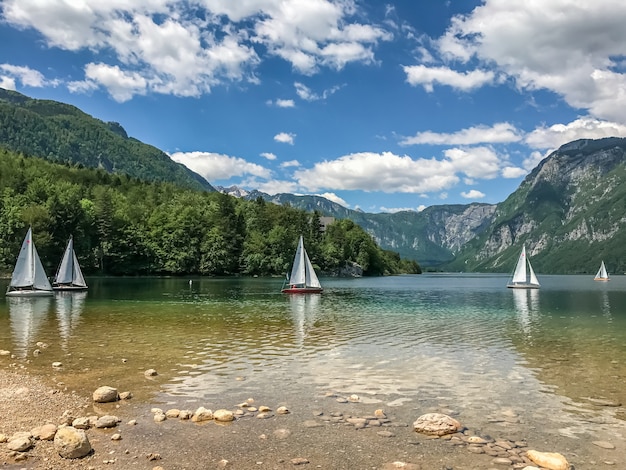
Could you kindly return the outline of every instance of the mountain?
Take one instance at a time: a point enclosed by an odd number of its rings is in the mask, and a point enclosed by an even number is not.
[[[515,264],[521,245],[525,243],[536,271],[555,273],[593,273],[603,258],[611,272],[626,272],[626,161],[626,138],[607,138],[597,140],[578,140],[564,145],[544,159],[506,200],[496,205],[480,204],[431,206],[420,212],[405,211],[391,214],[374,214],[351,210],[319,196],[301,196],[286,194],[270,195],[253,190],[242,197],[249,199],[263,198],[268,201],[311,211],[316,210],[323,215],[350,219],[365,229],[382,248],[398,252],[402,257],[418,261],[422,266],[457,271],[510,272]]]
[[[450,269],[480,271],[511,271],[522,244],[526,244],[528,254],[537,273],[593,273],[603,258],[610,272],[625,272],[626,266],[626,138],[607,138],[597,140],[578,140],[564,145],[544,159],[525,179],[516,191],[497,207],[492,219],[484,231],[464,246],[453,261],[446,266]]]
[[[173,161],[162,151],[129,136],[120,124],[115,122],[104,122],[94,118],[73,106],[55,101],[33,99],[19,93],[0,88],[0,145],[7,149],[27,155],[41,157],[54,162],[77,164],[93,168],[101,168],[110,173],[125,174],[142,180],[170,182],[182,187],[210,191],[215,190],[204,178],[180,164]]]

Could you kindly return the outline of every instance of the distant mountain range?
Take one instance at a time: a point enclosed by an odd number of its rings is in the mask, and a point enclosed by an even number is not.
[[[610,273],[626,272],[626,138],[607,138],[598,140],[579,140],[564,145],[541,162],[506,200],[498,204],[433,205],[420,212],[406,211],[390,214],[375,214],[351,210],[322,197],[285,194],[270,195],[257,191],[247,191],[234,187],[217,189],[234,196],[251,200],[259,198],[278,204],[286,204],[308,211],[318,211],[320,215],[350,219],[364,228],[382,248],[398,252],[403,258],[414,259],[423,267],[460,271],[511,271],[522,244],[526,245],[536,271],[554,273],[594,273],[603,258]],[[207,191],[216,190],[204,178],[172,160],[161,150],[130,137],[118,123],[99,121],[73,106],[53,101],[32,99],[18,93],[0,88],[0,145],[11,150],[61,163],[79,164],[148,181],[165,181],[184,187]]]
[[[290,194],[269,195],[256,191],[236,195],[250,200],[259,197],[278,204],[287,204],[310,211],[317,210],[323,215],[352,219],[371,234],[382,248],[394,250],[404,257],[417,260],[422,266],[459,271],[511,272],[524,242],[537,272],[562,273],[593,273],[603,258],[610,272],[626,272],[626,138],[607,138],[597,140],[579,140],[564,145],[544,159],[506,200],[498,204],[441,205],[428,207],[422,212],[403,211],[391,214],[374,214],[351,210],[319,196],[298,196]],[[231,194],[237,191],[233,188],[221,189]]]

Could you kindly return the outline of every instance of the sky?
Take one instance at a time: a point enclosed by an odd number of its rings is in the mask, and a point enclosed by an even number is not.
[[[539,162],[562,144],[581,138],[626,137],[626,3],[621,0],[453,0],[396,0],[387,2],[370,0],[0,0],[0,86],[32,97],[71,103],[99,120],[119,122],[131,136],[165,151],[171,158],[204,176],[213,186],[232,186],[269,193],[318,194],[349,208],[372,212],[420,211],[431,205],[502,202]]]

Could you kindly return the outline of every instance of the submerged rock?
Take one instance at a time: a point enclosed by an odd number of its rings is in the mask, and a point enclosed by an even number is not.
[[[117,389],[109,386],[103,386],[96,389],[93,393],[93,401],[99,403],[104,403],[118,401],[119,397]]]

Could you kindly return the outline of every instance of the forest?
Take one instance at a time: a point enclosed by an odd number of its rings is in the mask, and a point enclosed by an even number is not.
[[[240,275],[284,275],[290,269],[298,238],[302,233],[310,259],[322,275],[335,275],[347,263],[358,263],[369,276],[422,272],[415,261],[401,259],[397,253],[381,249],[370,235],[350,220],[336,220],[323,230],[318,213],[310,213],[287,206],[274,205],[263,200],[245,201],[218,192],[184,188],[173,183],[149,181],[70,163],[62,164],[0,148],[0,271],[8,276],[11,272],[28,226],[32,227],[35,244],[49,277],[55,272],[69,237],[73,235],[75,252],[86,275],[196,275],[217,276]]]

